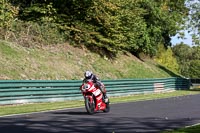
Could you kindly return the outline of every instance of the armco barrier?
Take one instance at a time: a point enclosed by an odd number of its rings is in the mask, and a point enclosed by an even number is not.
[[[195,88],[193,89],[198,88],[199,90],[200,86],[200,79],[190,79],[191,81],[192,88]]]
[[[195,84],[200,84],[200,78],[198,79],[191,79],[191,82]]]
[[[62,101],[67,100],[79,100],[83,98],[79,89],[82,82],[81,80],[0,80],[0,105],[26,103],[43,102]],[[134,94],[150,93],[154,93],[170,91],[175,90],[189,89],[190,84],[190,80],[182,78],[160,78],[156,79],[135,79],[101,80],[105,85],[108,95],[109,96],[118,96]]]

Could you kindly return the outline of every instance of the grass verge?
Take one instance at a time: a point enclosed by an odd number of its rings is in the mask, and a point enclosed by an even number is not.
[[[26,79],[39,80],[41,79],[46,80],[79,80],[83,78],[84,71],[89,70],[93,71],[99,78],[104,79],[112,79],[135,78],[162,78],[171,77],[176,75],[170,73],[165,69],[160,67],[155,61],[151,59],[147,59],[143,61],[140,60],[131,54],[129,53],[118,53],[116,58],[112,59],[107,58],[103,57],[84,48],[73,47],[67,43],[50,46],[46,46],[39,48],[28,48],[17,44],[4,41],[0,40],[0,79],[11,79],[28,80]]]
[[[193,126],[187,128],[183,128],[171,131],[165,131],[161,133],[200,133],[200,123],[199,125]]]
[[[80,107],[84,107],[84,103],[83,100],[78,100],[74,101],[69,101],[59,102],[41,103],[28,104],[16,105],[10,105],[0,106],[0,116],[10,115],[15,114],[29,113],[36,112],[44,111],[61,109],[70,108]],[[186,95],[190,95],[199,94],[200,92],[200,91],[176,91],[172,92],[156,94],[144,94],[134,95],[119,97],[110,97],[110,100],[111,104],[116,103],[128,102],[141,101],[148,100],[165,98],[182,96]]]

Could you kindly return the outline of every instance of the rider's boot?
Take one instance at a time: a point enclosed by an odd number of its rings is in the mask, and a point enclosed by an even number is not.
[[[106,94],[105,90],[106,89],[102,87],[104,86],[99,86],[100,89],[103,94],[103,100],[105,103],[109,102],[108,97]]]
[[[104,101],[105,103],[109,103],[107,102],[109,101],[107,96],[106,93],[103,93]]]
[[[102,90],[105,89],[101,86],[100,85],[100,89],[103,94],[103,101],[106,103],[109,101],[105,91]]]

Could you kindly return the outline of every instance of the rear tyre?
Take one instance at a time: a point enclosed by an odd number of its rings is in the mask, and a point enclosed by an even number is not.
[[[92,97],[92,102],[90,102],[89,98],[85,98],[85,107],[88,113],[90,114],[94,114],[95,113],[94,109],[95,111],[95,104],[93,99]]]

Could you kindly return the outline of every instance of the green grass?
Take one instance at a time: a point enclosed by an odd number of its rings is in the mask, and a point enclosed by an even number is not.
[[[115,59],[110,59],[101,57],[97,54],[90,51],[84,48],[73,47],[68,44],[60,44],[53,46],[46,46],[39,48],[27,48],[13,43],[2,41],[0,39],[0,68],[0,79],[46,79],[44,80],[53,79],[51,80],[60,79],[60,80],[65,79],[71,80],[74,79],[79,79],[83,78],[83,74],[85,70],[92,70],[96,74],[102,79],[108,79],[131,78],[155,78],[172,77],[171,73],[161,68],[152,60],[148,60],[142,61],[132,55],[128,53],[127,54],[119,53]]]
[[[79,107],[84,107],[84,101],[82,100],[77,100],[75,101],[68,101],[60,102],[42,103],[26,104],[18,105],[14,105],[0,106],[0,116],[15,114],[27,113],[44,111],[61,109]],[[147,94],[133,95],[121,97],[111,97],[110,100],[111,104],[118,103],[134,101],[140,101],[156,99],[172,97],[182,96],[187,95],[191,95],[200,93],[199,91],[175,91],[173,92],[157,94]]]
[[[165,131],[161,133],[200,133],[200,124],[197,125],[185,128],[183,128],[171,131]]]

